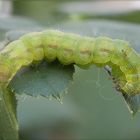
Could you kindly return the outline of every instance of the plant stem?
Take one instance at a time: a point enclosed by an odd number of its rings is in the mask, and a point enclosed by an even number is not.
[[[11,92],[7,90],[0,87],[0,140],[18,140],[18,126],[16,116],[16,102],[15,95]]]

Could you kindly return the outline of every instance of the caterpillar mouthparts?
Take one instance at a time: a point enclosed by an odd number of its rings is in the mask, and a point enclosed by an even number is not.
[[[129,43],[125,41],[116,39],[112,39],[107,37],[100,37],[94,38],[90,37],[86,37],[70,33],[65,33],[60,31],[54,30],[49,30],[41,32],[34,32],[28,33],[24,35],[18,39],[8,44],[0,53],[0,80],[1,86],[7,86],[16,73],[20,69],[24,66],[28,66],[35,61],[41,61],[45,59],[50,62],[58,59],[61,64],[68,65],[74,63],[79,66],[84,67],[89,66],[94,64],[100,67],[103,67],[107,65],[112,69],[109,72],[113,78],[113,80],[116,86],[116,89],[126,94],[131,95],[135,95],[140,93],[140,61],[139,63],[140,58],[139,54],[133,49],[131,48]]]

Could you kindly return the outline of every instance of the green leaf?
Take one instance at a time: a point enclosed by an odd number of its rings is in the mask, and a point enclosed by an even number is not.
[[[72,77],[73,75],[74,69],[73,65],[67,66],[62,65],[58,62],[49,63],[45,62],[44,62],[35,67],[30,67],[22,69],[15,77],[11,82],[9,86],[9,88],[13,90],[15,93],[20,94],[27,94],[33,96],[42,96],[47,97],[49,98],[54,97],[60,101],[61,101],[62,95],[64,93],[66,93],[69,85],[72,81]]]
[[[41,30],[42,28],[39,24],[34,21],[30,19],[17,16],[13,16],[9,17],[0,17],[0,39],[1,41],[4,40],[5,36],[5,33],[9,31],[16,31],[14,30],[18,31],[20,30],[25,31],[23,30],[28,31],[37,30]]]
[[[26,29],[34,29],[36,28],[37,29],[42,27],[37,23],[34,21],[30,19],[17,16],[12,16],[10,17],[0,17],[0,30],[6,30],[6,31],[10,30],[14,30],[23,29],[21,30]]]

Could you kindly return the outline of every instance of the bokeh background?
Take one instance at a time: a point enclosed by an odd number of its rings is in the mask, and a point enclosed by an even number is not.
[[[21,139],[26,140],[33,140],[66,139],[74,139],[78,140],[82,139],[101,140],[140,140],[140,113],[137,113],[135,117],[132,117],[127,107],[121,94],[115,90],[111,80],[105,71],[94,66],[87,70],[83,70],[76,67],[75,68],[74,80],[68,91],[68,94],[64,96],[63,104],[61,104],[55,100],[51,100],[41,97],[36,98],[25,95],[18,97],[18,118],[21,130],[20,133]],[[0,21],[1,39],[5,38],[1,31],[18,30],[23,28],[32,28],[32,23],[34,23],[34,28],[42,27],[58,29],[64,31],[68,31],[91,36],[106,35],[114,38],[118,38],[128,40],[132,43],[137,50],[139,50],[140,42],[140,1],[129,0],[129,1],[110,1],[76,0],[20,0],[10,1],[0,0]]]

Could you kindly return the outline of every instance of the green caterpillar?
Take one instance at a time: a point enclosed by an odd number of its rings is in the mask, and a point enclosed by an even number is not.
[[[17,40],[10,43],[0,52],[0,80],[1,86],[6,87],[14,76],[23,66],[27,66],[36,61],[40,61],[44,59],[48,61],[53,61],[57,58],[63,65],[75,64],[82,67],[86,67],[94,64],[100,67],[107,66],[111,67],[111,74],[115,83],[117,89],[123,93],[130,95],[135,95],[140,93],[140,61],[139,63],[140,57],[138,53],[137,53],[131,48],[129,43],[125,41],[116,39],[113,40],[107,37],[96,37],[98,38],[85,37],[78,35],[70,33],[64,33],[59,31],[53,30],[49,30],[41,32],[34,32],[24,35]]]

